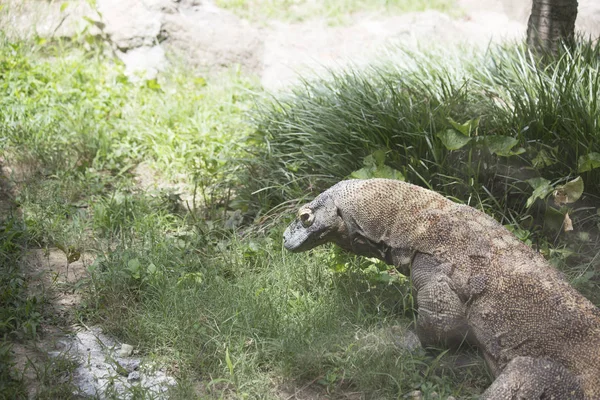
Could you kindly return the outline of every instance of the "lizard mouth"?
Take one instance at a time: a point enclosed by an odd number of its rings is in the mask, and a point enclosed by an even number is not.
[[[309,232],[305,229],[299,221],[295,221],[289,225],[285,231],[283,236],[284,240],[284,247],[289,251],[295,252],[299,252],[303,251],[306,244],[309,240],[310,236]]]
[[[289,225],[283,234],[284,242],[284,246],[288,251],[295,252],[301,252],[309,250],[328,241],[326,238],[331,229],[315,229],[314,226],[307,228],[303,225],[301,221],[297,220]]]

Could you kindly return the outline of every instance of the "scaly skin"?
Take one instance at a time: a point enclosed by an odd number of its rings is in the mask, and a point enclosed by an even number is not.
[[[284,233],[284,246],[291,251],[306,251],[328,241],[356,254],[377,257],[405,271],[410,265],[413,284],[416,291],[418,317],[417,332],[423,344],[453,344],[466,340],[480,348],[496,379],[483,395],[483,399],[600,399],[600,310],[569,285],[547,261],[492,218],[473,208],[455,203],[432,191],[396,180],[372,179],[343,181],[337,184],[300,209],[297,218]]]

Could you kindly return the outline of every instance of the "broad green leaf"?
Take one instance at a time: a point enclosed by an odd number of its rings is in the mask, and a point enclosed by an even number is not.
[[[480,120],[480,118],[476,118],[472,120],[469,120],[462,124],[458,123],[451,118],[448,118],[448,120],[455,130],[456,130],[461,133],[465,136],[469,137],[477,128],[479,124]]]
[[[496,135],[492,136],[485,136],[485,143],[487,147],[491,153],[496,154],[500,156],[509,156],[519,154],[512,151],[511,150],[514,146],[518,144],[518,140],[515,138],[507,136]]]
[[[378,167],[373,171],[373,177],[375,178],[379,178],[394,179],[403,181],[406,179],[405,178],[401,172],[390,167],[386,165],[382,165]]]
[[[127,264],[129,270],[133,272],[135,272],[139,270],[141,264],[137,258],[132,258],[134,259],[129,260]]]
[[[363,164],[365,167],[351,173],[349,177],[356,179],[385,178],[390,179],[405,180],[405,178],[401,172],[385,165],[386,150],[377,150],[363,159]]]
[[[558,232],[562,230],[564,226],[566,212],[562,212],[562,211],[549,206],[550,207],[546,207],[544,218],[544,228],[553,231]]]
[[[541,168],[552,165],[556,163],[556,160],[554,156],[546,151],[547,150],[542,149],[538,153],[533,159],[532,161],[533,167],[537,168]]]
[[[468,144],[472,139],[463,135],[452,129],[448,129],[447,131],[437,133],[437,136],[448,150],[457,150],[463,147]]]
[[[578,173],[586,172],[596,168],[600,167],[600,153],[594,152],[579,157],[578,162]]]
[[[382,166],[385,163],[386,153],[384,150],[378,150],[374,152],[373,151],[372,155],[376,165],[378,166]]]
[[[197,85],[203,87],[207,85],[206,79],[202,77],[197,77],[192,81]]]
[[[584,185],[583,181],[580,176],[573,180],[568,182],[564,185],[557,187],[553,194],[555,203],[559,206],[575,202],[580,198],[583,193],[584,189]]]
[[[526,207],[528,208],[538,199],[544,199],[553,189],[549,181],[544,178],[539,177],[537,178],[528,179],[527,181],[534,190],[531,196],[527,199]]]
[[[365,167],[351,173],[349,177],[356,179],[369,179],[373,177],[371,173],[371,168],[367,167]]]
[[[147,272],[148,274],[152,275],[157,272],[157,267],[152,263],[150,263],[147,268]]]
[[[574,286],[578,286],[587,284],[589,281],[593,279],[596,273],[596,271],[592,270],[590,270],[577,277],[573,279],[572,283]]]
[[[370,154],[363,159],[363,165],[367,166],[368,167],[375,166],[376,164],[374,158],[372,154]]]
[[[201,272],[188,272],[190,273],[185,273],[178,279],[177,284],[178,285],[189,282],[193,282],[196,284],[200,284],[203,282],[204,278],[204,274]]]
[[[161,86],[156,79],[148,79],[150,80],[146,80],[146,87],[153,90],[159,91],[161,88]]]
[[[399,171],[392,168],[386,165],[382,165],[377,167],[365,167],[351,173],[349,177],[356,179],[364,179],[379,178],[394,179],[404,181],[405,179],[404,175]]]

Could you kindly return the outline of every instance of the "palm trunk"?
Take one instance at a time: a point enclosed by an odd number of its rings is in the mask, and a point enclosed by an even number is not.
[[[527,42],[530,48],[547,52],[556,53],[562,41],[569,43],[573,41],[574,35],[574,30],[578,4],[577,0],[533,0],[532,12],[529,19],[527,33]]]

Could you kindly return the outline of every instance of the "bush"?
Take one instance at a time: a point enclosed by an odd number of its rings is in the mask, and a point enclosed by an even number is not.
[[[521,46],[494,47],[485,53],[465,52],[456,58],[442,52],[401,52],[397,59],[362,70],[353,68],[341,73],[332,73],[328,79],[305,81],[289,95],[264,102],[254,115],[255,130],[248,140],[251,151],[257,157],[249,163],[248,185],[243,196],[257,208],[273,207],[287,200],[300,198],[308,192],[312,195],[361,168],[366,157],[377,151],[385,151],[387,165],[399,171],[410,181],[484,208],[502,218],[511,210],[522,213],[532,192],[526,180],[542,177],[552,181],[551,186],[582,176],[588,196],[596,200],[600,194],[600,83],[597,71],[600,66],[600,45],[583,41],[573,51],[564,48],[556,60],[543,64]]]

